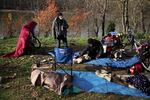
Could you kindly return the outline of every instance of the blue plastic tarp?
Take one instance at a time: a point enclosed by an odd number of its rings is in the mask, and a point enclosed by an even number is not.
[[[141,91],[137,89],[134,89],[124,86],[114,83],[108,81],[95,75],[95,73],[93,72],[76,71],[75,71],[73,71],[73,77],[74,75],[73,82],[74,86],[78,87],[83,90],[88,92],[101,93],[111,93],[125,95],[135,96],[139,97],[150,98],[150,96],[148,96],[144,93]],[[63,73],[62,70],[61,72]],[[69,74],[69,71],[68,72]]]
[[[129,59],[123,60],[115,60],[111,58],[100,58],[95,60],[91,60],[91,61],[85,63],[85,64],[89,64],[99,66],[103,66],[103,67],[107,66],[115,68],[128,68],[137,63],[141,60],[140,59],[138,56],[135,56]]]
[[[101,58],[94,60],[89,61],[83,64],[88,64],[93,65],[106,67],[109,66],[107,67],[120,68],[129,68],[135,64],[139,62],[140,62],[140,57],[138,56],[133,56],[132,58],[123,60],[115,60],[111,58]],[[75,52],[73,55],[73,59],[74,58],[79,55],[79,52]],[[56,55],[54,54],[56,53],[52,52],[47,53],[51,55],[54,57]],[[58,57],[60,57],[59,55]]]

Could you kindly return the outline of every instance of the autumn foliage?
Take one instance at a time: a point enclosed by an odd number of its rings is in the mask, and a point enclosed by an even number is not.
[[[1,35],[2,33],[4,37],[5,36],[9,37],[14,36],[18,34],[19,34],[19,32],[24,22],[23,21],[23,16],[18,14],[15,14],[15,15],[12,13],[6,13],[2,15],[1,18],[1,19],[3,23],[1,23],[0,31]]]
[[[58,10],[58,8],[55,0],[47,0],[47,5],[43,5],[45,6],[44,9],[37,12],[36,11],[35,18],[35,19],[38,23],[40,27],[41,31],[47,32],[47,30],[48,32],[51,27],[52,18],[53,20],[54,18],[55,17],[57,13],[56,13]]]
[[[47,5],[45,5],[45,9],[38,11],[35,15],[35,19],[38,23],[40,27],[41,31],[45,32],[50,31],[52,23],[52,21],[56,15],[58,10],[59,10],[58,8],[55,0],[48,0],[47,3]],[[73,29],[74,31],[78,32],[80,31],[80,27],[79,29],[78,25],[84,22],[89,14],[89,12],[85,12],[85,11],[80,9],[76,9],[75,12],[75,14],[74,15],[69,17],[69,19],[67,19],[69,24],[69,29]]]
[[[80,9],[76,9],[75,12],[75,14],[69,18],[68,22],[71,29],[74,29],[74,32],[75,30],[78,34],[81,30],[79,26],[80,25],[83,23],[84,23],[84,22],[87,18],[90,13],[91,12],[85,12],[85,11]]]

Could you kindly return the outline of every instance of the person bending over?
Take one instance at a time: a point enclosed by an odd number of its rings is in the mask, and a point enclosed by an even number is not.
[[[2,57],[14,58],[19,57],[23,55],[27,52],[30,52],[31,51],[33,46],[34,46],[32,42],[32,38],[35,38],[35,35],[34,35],[38,30],[37,31],[38,26],[37,28],[37,23],[34,21],[32,21],[28,23],[22,27],[18,40],[16,47],[16,49],[14,51],[4,55]]]
[[[92,60],[98,58],[102,55],[103,51],[103,48],[101,42],[95,39],[89,38],[87,42],[88,42],[88,43],[87,47],[83,50],[81,52],[79,55],[79,56],[76,57],[76,59],[74,59],[74,63],[80,63],[88,60]]]

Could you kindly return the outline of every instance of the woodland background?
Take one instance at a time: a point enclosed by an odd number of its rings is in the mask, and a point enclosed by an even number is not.
[[[59,11],[63,12],[65,19],[68,21],[69,25],[68,35],[73,36],[84,36],[88,37],[93,36],[100,37],[106,34],[107,34],[109,24],[114,23],[116,27],[116,31],[119,32],[123,33],[127,33],[128,28],[131,27],[136,35],[140,37],[143,36],[147,38],[149,37],[150,29],[150,0],[0,0],[0,36],[3,37],[9,37],[18,35],[21,29],[22,25],[33,19],[37,21],[39,23],[40,27],[40,31],[39,35],[46,36],[44,37],[51,36],[51,29],[52,21],[56,15],[56,12]]]

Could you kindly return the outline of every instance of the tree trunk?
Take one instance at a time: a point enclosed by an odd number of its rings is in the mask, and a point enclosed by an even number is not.
[[[125,0],[124,0],[122,6],[122,21],[123,33],[125,34],[126,33],[125,26]]]
[[[145,1],[141,0],[140,2],[141,6],[141,21],[142,33],[145,33],[146,31],[145,26],[144,13],[144,9],[143,5],[144,7],[143,2]]]
[[[126,1],[125,4],[125,24],[126,30],[125,28],[126,32],[127,33],[129,26],[129,22],[128,9],[128,1],[130,0],[124,0]]]
[[[102,36],[106,35],[105,34],[105,13],[104,13],[102,21]]]
[[[150,22],[147,27],[147,29],[146,33],[149,33],[150,31]]]
[[[99,30],[98,19],[96,18],[94,18],[94,25],[95,23],[94,28],[95,26],[94,32],[97,38],[98,36]]]
[[[105,0],[103,13],[102,18],[102,36],[106,35],[105,34],[105,17],[107,5],[107,0]]]
[[[128,1],[130,0],[125,0],[123,1],[123,5],[122,8],[123,6],[122,11],[122,21],[123,29],[123,33],[127,34],[127,31],[129,27],[129,22],[128,9]]]
[[[144,13],[142,9],[141,14],[141,21],[142,29],[142,33],[146,33],[145,24],[144,17]]]

